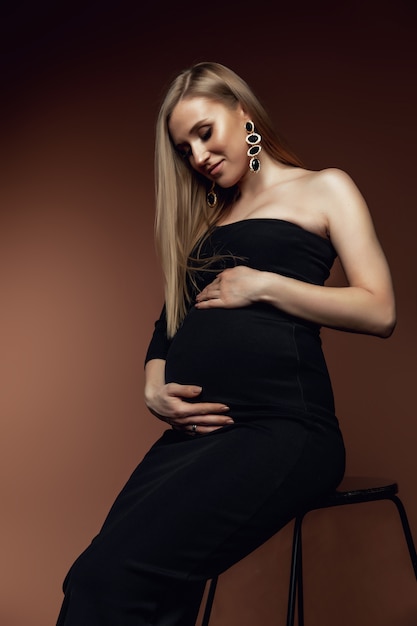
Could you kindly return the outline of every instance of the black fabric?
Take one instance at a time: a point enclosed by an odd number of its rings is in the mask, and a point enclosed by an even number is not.
[[[167,339],[163,313],[157,324],[146,358],[165,358],[167,381],[202,384],[204,400],[227,402],[236,423],[206,435],[193,437],[168,429],[146,455],[115,502],[99,534],[71,568],[64,585],[65,598],[57,626],[193,626],[206,580],[231,566],[278,531],[306,505],[339,484],[344,472],[344,446],[334,411],[333,396],[321,347],[318,327],[269,307],[257,305],[240,309],[198,310],[192,307],[172,342]],[[336,255],[330,242],[287,221],[256,219],[216,228],[202,246],[202,255],[210,256],[213,252],[225,255],[213,270],[243,263],[262,270],[278,272],[308,282],[323,285]],[[198,272],[197,279],[199,289],[213,278],[213,272]]]
[[[158,321],[145,359],[166,358],[166,381],[202,385],[204,391],[194,400],[223,402],[231,408],[230,415],[239,421],[256,417],[280,416],[303,420],[309,428],[318,421],[337,428],[331,384],[322,351],[318,326],[282,312],[270,305],[257,304],[237,309],[218,308],[201,310],[191,306],[185,319],[172,341],[167,340],[165,310]],[[223,269],[241,264],[260,270],[276,272],[305,282],[322,285],[328,277],[336,253],[330,241],[287,221],[269,219],[250,219],[216,228],[200,250],[203,259],[215,253],[223,257],[208,270],[197,273],[198,288],[202,289]]]

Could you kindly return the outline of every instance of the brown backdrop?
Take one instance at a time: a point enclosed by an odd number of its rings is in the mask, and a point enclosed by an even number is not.
[[[310,168],[341,167],[350,173],[366,197],[392,269],[398,301],[398,327],[389,341],[325,330],[323,337],[348,451],[348,472],[396,478],[417,539],[416,466],[416,332],[415,191],[416,101],[415,4],[407,1],[294,4],[293,10],[278,2],[198,4],[179,0],[168,10],[157,3],[143,9],[138,2],[72,2],[69,7],[16,2],[2,21],[2,187],[0,237],[1,446],[0,585],[0,623],[5,626],[53,626],[61,600],[61,582],[71,562],[96,533],[113,498],[162,427],[145,409],[142,398],[144,352],[161,303],[161,282],[153,247],[153,128],[161,94],[173,75],[196,60],[216,60],[231,66],[253,85],[283,133]],[[324,626],[414,626],[417,622],[416,584],[393,506],[383,503],[312,514],[305,523],[305,580],[308,623]],[[290,531],[289,527],[222,577],[213,618],[213,626],[267,626],[284,622],[288,576]],[[343,280],[337,267],[332,281]]]

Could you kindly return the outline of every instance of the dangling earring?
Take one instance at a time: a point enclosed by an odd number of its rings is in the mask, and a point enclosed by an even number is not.
[[[207,195],[207,203],[208,207],[212,209],[216,207],[218,202],[218,198],[216,193],[214,189],[215,189],[215,184],[213,180],[211,188]]]
[[[261,163],[258,157],[262,149],[260,144],[261,140],[261,135],[255,132],[255,128],[254,124],[250,119],[245,124],[245,128],[248,134],[246,138],[246,141],[250,146],[246,154],[250,157],[249,166],[250,170],[254,172],[259,172],[261,165]]]

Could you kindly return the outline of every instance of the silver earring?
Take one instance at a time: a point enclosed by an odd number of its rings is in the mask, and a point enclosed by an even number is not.
[[[254,123],[249,119],[245,124],[245,129],[248,134],[245,141],[249,144],[249,148],[246,154],[250,157],[249,166],[250,170],[254,172],[259,172],[261,165],[261,163],[258,157],[262,149],[261,144],[261,135],[255,132],[255,127]]]
[[[218,198],[216,193],[214,189],[215,189],[215,184],[213,180],[212,185],[210,190],[207,194],[207,198],[206,199],[208,207],[212,209],[216,207],[218,202]]]

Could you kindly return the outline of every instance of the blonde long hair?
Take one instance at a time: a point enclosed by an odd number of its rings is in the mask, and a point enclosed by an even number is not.
[[[181,72],[170,86],[159,111],[156,127],[155,168],[156,200],[155,239],[165,279],[165,297],[168,337],[173,336],[184,318],[190,298],[188,277],[192,271],[189,265],[189,255],[203,235],[209,231],[231,206],[238,194],[237,188],[215,190],[219,199],[216,209],[209,209],[206,198],[210,182],[191,168],[186,160],[179,155],[172,142],[168,126],[171,114],[179,101],[187,97],[204,97],[218,101],[231,108],[235,108],[239,103],[254,122],[256,130],[262,137],[262,148],[275,160],[288,165],[301,166],[301,162],[285,145],[274,129],[267,113],[246,82],[230,69],[218,63],[210,62],[201,62]]]

